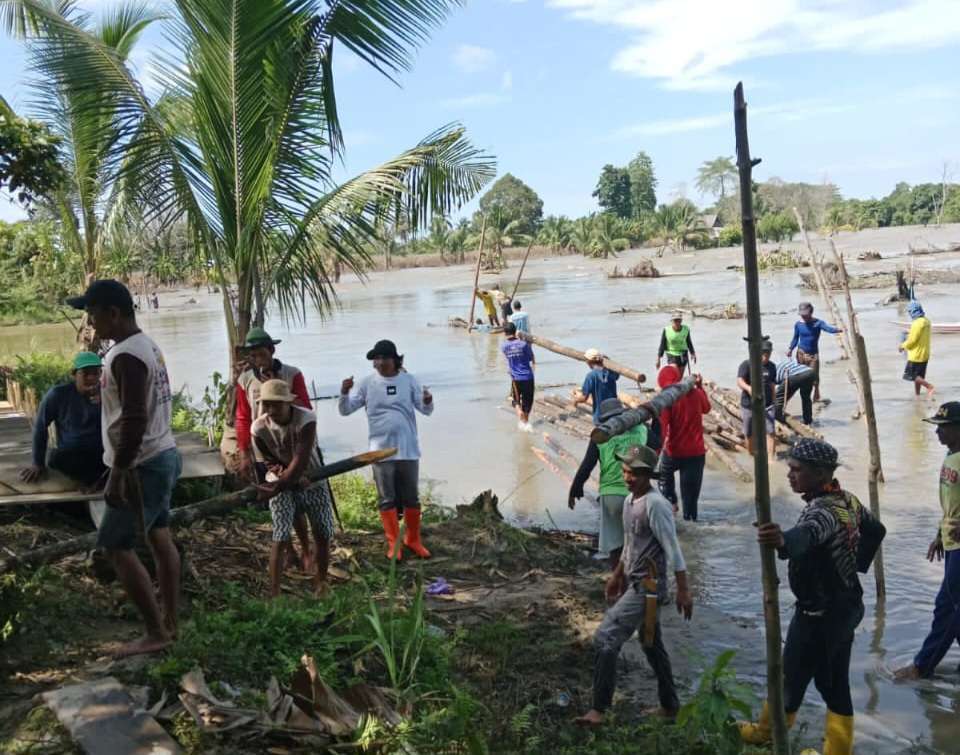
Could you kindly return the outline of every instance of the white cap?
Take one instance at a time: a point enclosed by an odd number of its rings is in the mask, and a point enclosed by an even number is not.
[[[589,361],[600,361],[603,355],[599,350],[594,348],[589,348],[585,353],[585,358]]]

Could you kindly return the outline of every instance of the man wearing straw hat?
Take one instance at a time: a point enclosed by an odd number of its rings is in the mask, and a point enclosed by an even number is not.
[[[314,587],[317,595],[326,594],[330,544],[334,530],[331,503],[326,485],[307,486],[306,476],[320,469],[322,465],[316,443],[317,421],[313,411],[294,405],[296,398],[285,380],[273,379],[261,384],[259,398],[263,413],[253,422],[252,435],[256,460],[266,466],[265,484],[258,485],[259,498],[269,500],[273,531],[269,568],[271,597],[279,596],[280,577],[285,559],[285,551],[291,547],[292,529],[297,515],[309,518],[312,527],[316,569]]]
[[[660,369],[663,357],[666,354],[668,364],[677,365],[682,375],[692,358],[694,364],[697,360],[696,353],[693,345],[689,326],[683,324],[683,312],[677,309],[671,316],[671,323],[663,329],[657,357],[656,368]]]

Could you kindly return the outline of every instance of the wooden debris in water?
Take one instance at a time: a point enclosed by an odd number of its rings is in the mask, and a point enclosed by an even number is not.
[[[654,265],[651,260],[644,258],[635,265],[622,271],[620,270],[619,266],[615,266],[612,271],[608,274],[608,279],[637,278],[657,278],[661,277],[661,273]]]

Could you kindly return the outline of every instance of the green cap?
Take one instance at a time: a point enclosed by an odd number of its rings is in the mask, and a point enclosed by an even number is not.
[[[272,339],[270,335],[262,328],[258,327],[253,327],[248,331],[244,345],[247,348],[251,348],[268,345],[275,345],[281,343],[281,341]]]
[[[72,365],[72,370],[77,370],[87,368],[98,368],[102,367],[102,360],[97,354],[86,351],[81,351],[75,355]]]

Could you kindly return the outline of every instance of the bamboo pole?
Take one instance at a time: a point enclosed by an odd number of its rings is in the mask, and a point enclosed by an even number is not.
[[[532,240],[525,252],[520,270],[517,277],[513,290],[510,296],[511,300],[515,298],[528,258],[534,242]]]
[[[476,299],[476,293],[478,289],[480,270],[483,257],[483,253],[485,237],[486,216],[483,214],[482,222],[480,246],[476,265],[474,283],[471,292],[471,302],[470,311],[468,319],[468,332],[469,334],[474,326],[474,319]]]
[[[765,437],[765,410],[762,391],[761,348],[763,340],[759,295],[759,277],[757,260],[756,233],[752,194],[752,168],[760,161],[750,158],[747,123],[747,110],[742,83],[738,83],[734,93],[734,113],[737,157],[740,185],[742,232],[744,255],[744,273],[746,289],[751,382],[758,390],[753,391],[753,422],[755,495],[758,525],[771,522],[769,474]],[[778,755],[789,755],[789,742],[784,710],[783,671],[776,554],[772,547],[760,547],[767,664],[767,695],[772,725],[773,751]]]
[[[522,332],[518,332],[516,336],[530,343],[562,355],[584,362],[588,361],[584,352],[562,345],[541,336]],[[638,383],[646,382],[646,375],[604,356],[603,361],[603,366]]]

